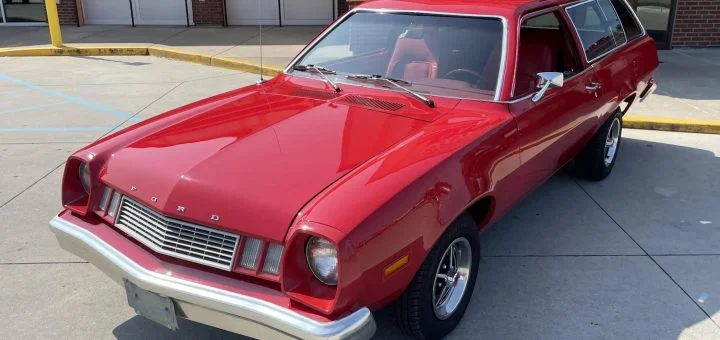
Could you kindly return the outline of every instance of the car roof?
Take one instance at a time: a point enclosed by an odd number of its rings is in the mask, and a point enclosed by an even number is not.
[[[477,15],[489,15],[502,16],[508,18],[518,17],[524,13],[536,9],[578,1],[576,0],[466,0],[370,0],[362,3],[358,8],[367,9],[376,9],[429,12],[450,13]]]

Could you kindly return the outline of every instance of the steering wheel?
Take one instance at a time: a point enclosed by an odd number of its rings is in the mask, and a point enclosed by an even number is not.
[[[444,78],[465,81],[472,84],[477,84],[482,80],[482,75],[474,71],[467,69],[457,69],[447,72]]]

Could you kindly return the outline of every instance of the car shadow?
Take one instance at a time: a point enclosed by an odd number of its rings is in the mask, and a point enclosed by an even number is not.
[[[178,319],[179,331],[173,331],[145,318],[141,316],[135,316],[116,327],[113,331],[113,335],[120,340],[133,340],[137,339],[156,340],[179,340],[202,339],[234,340],[251,339],[247,337],[228,332],[223,330],[202,324],[182,319]]]
[[[674,246],[676,257],[689,261],[684,272],[677,272],[657,256],[647,257],[644,252],[622,251],[618,254],[597,252],[598,248],[589,247],[586,253],[573,255],[563,254],[563,246],[575,246],[578,242],[599,244],[608,240],[591,233],[584,237],[550,222],[527,227],[565,241],[551,245],[554,252],[546,252],[503,255],[483,254],[478,279],[471,302],[459,326],[448,338],[453,339],[522,339],[675,338],[712,338],[720,336],[720,329],[706,317],[720,311],[720,301],[698,302],[698,296],[720,297],[720,288],[715,284],[720,277],[720,266],[692,266],[692,250],[714,242],[720,248],[720,233],[708,226],[680,229],[654,224],[630,226],[625,224],[638,216],[625,216],[615,208],[624,205],[633,205],[641,221],[649,214],[661,214],[663,210],[680,218],[690,213],[683,205],[688,198],[682,192],[673,197],[662,191],[658,194],[648,193],[645,187],[686,185],[689,194],[711,200],[708,205],[720,206],[720,149],[717,155],[707,150],[683,146],[683,134],[674,134],[678,145],[643,139],[624,137],[616,167],[610,177],[602,182],[589,182],[573,178],[564,170],[557,174],[511,211],[499,224],[506,224],[482,234],[483,243],[514,241],[516,249],[521,249],[543,237],[519,238],[515,234],[522,233],[523,218],[537,220],[536,210],[545,209],[547,201],[562,199],[563,190],[582,191],[588,202],[606,212],[607,223],[618,223],[624,227],[607,233],[620,233],[653,255],[653,249],[667,245]],[[116,327],[112,333],[119,339],[248,339],[242,336],[185,320],[180,320],[180,331],[174,332],[137,315]],[[392,305],[373,313],[378,327],[374,339],[407,339],[396,326]],[[580,209],[559,209],[562,219],[583,228],[592,228],[594,224],[583,224],[589,213]],[[644,239],[643,234],[666,233],[671,231],[681,233],[662,239]],[[704,217],[720,224],[720,211],[711,211]],[[613,197],[621,202],[607,205],[606,197]],[[720,265],[720,251],[716,251],[716,263]]]

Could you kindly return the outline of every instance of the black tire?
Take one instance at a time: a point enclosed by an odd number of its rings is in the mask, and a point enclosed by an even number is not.
[[[617,159],[618,154],[622,138],[622,114],[617,110],[603,125],[596,133],[590,141],[576,157],[574,164],[574,172],[576,176],[594,181],[599,181],[605,179],[611,172]],[[607,158],[609,154],[606,148],[606,141],[608,140],[611,129],[615,126],[612,124],[617,124],[618,129],[617,134],[617,140],[612,158],[609,162]]]
[[[404,333],[417,339],[440,339],[452,331],[457,325],[463,316],[472,295],[477,275],[480,256],[479,234],[474,220],[468,214],[463,214],[451,224],[429,253],[412,281],[405,291],[395,303],[396,320],[400,328]],[[461,241],[464,237],[470,245],[472,261],[470,265],[470,272],[467,279],[467,284],[460,302],[451,314],[444,319],[437,318],[433,304],[433,287],[435,283],[435,277],[447,248],[457,240]]]

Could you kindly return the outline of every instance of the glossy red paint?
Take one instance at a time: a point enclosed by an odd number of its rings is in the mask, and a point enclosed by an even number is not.
[[[540,11],[557,10],[567,27],[572,27],[562,8],[567,1],[376,0],[363,4],[359,8],[501,16],[507,23],[507,47],[499,102],[433,97],[437,107],[431,108],[401,92],[343,84],[343,92],[335,94],[319,79],[282,74],[267,83],[246,87],[184,106],[104,138],[73,155],[65,173],[63,201],[73,213],[63,212],[60,216],[87,226],[89,230],[120,245],[127,255],[161,271],[168,266],[192,279],[237,290],[248,285],[241,280],[202,274],[197,265],[169,265],[141,249],[125,245],[115,231],[72,202],[96,206],[102,186],[109,185],[168,216],[285,244],[280,276],[281,292],[252,287],[247,292],[294,310],[311,311],[316,317],[333,319],[361,307],[380,308],[401,294],[446,226],[478,201],[489,202],[487,214],[477,222],[481,229],[494,222],[575,155],[622,101],[631,103],[648,85],[659,63],[652,39],[644,35],[591,64],[582,60],[583,71],[568,79],[563,87],[549,90],[541,102],[512,97],[517,62],[519,25],[522,17]],[[313,277],[304,258],[305,241],[313,234],[331,240],[339,250],[339,280],[337,286],[326,286]],[[94,189],[84,201],[77,199],[76,160],[90,162]],[[382,270],[403,255],[409,255],[409,263],[388,277]],[[604,84],[596,96],[584,88],[594,81]],[[577,35],[572,36],[576,50],[582,55]],[[382,101],[375,107],[367,107],[367,100]],[[176,211],[179,204],[188,207],[183,215]],[[210,221],[210,215],[220,215],[219,221]],[[364,97],[363,105],[351,96]]]

